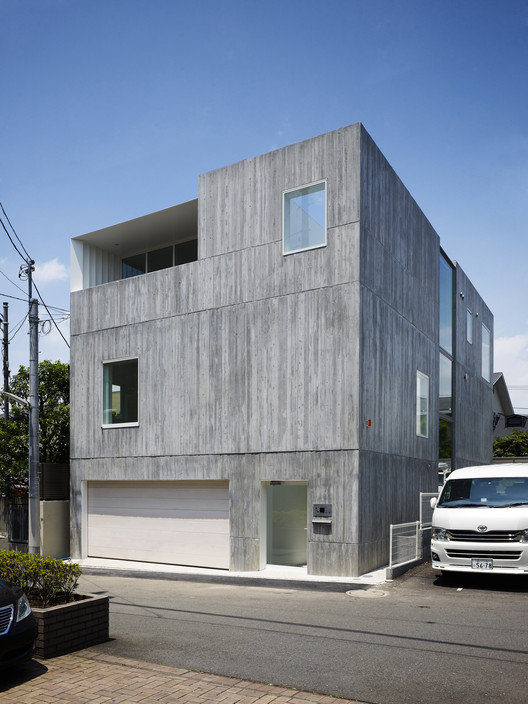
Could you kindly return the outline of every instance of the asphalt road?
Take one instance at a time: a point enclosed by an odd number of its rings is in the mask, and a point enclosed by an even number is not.
[[[111,641],[96,647],[106,653],[296,688],[378,704],[517,703],[528,700],[528,578],[509,579],[495,575],[468,575],[446,583],[427,565],[422,565],[395,581],[347,593],[138,578],[83,575],[80,589],[111,594]]]

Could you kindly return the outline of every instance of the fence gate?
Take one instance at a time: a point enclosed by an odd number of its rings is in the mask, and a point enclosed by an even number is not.
[[[389,567],[391,568],[396,565],[402,565],[422,558],[423,554],[423,543],[425,531],[430,531],[432,524],[432,514],[433,510],[430,505],[430,499],[436,497],[438,493],[420,493],[419,520],[414,522],[390,525],[390,552]]]

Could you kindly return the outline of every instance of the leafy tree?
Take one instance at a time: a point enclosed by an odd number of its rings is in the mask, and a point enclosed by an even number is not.
[[[69,462],[69,366],[61,362],[42,361],[39,365],[39,462],[60,463]],[[29,426],[28,408],[13,403],[8,423],[0,422],[0,494],[9,494],[27,489],[28,479]],[[29,401],[29,368],[22,366],[13,378],[10,385],[10,392]]]
[[[514,429],[508,436],[496,438],[493,445],[493,453],[495,457],[517,457],[528,456],[528,431],[524,431],[519,429]]]

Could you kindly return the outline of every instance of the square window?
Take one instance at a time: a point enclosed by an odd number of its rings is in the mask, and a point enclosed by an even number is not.
[[[326,182],[324,181],[285,192],[283,203],[283,254],[288,254],[309,249],[321,247],[326,245]]]
[[[429,377],[420,371],[417,371],[416,396],[416,434],[421,437],[428,438],[429,394]]]
[[[134,358],[103,363],[103,426],[128,425],[138,425],[138,359]]]

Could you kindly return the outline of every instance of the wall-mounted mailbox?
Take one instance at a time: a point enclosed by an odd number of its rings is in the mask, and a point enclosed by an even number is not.
[[[332,524],[332,504],[313,504],[313,512],[312,523]]]

